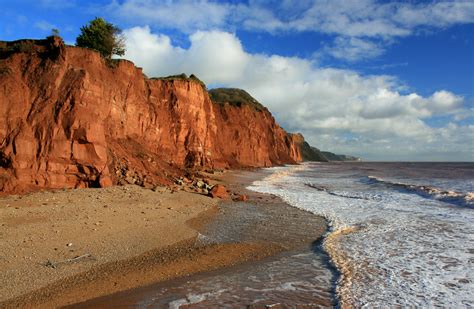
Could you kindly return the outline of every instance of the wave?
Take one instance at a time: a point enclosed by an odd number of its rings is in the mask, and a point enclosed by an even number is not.
[[[357,194],[350,194],[345,192],[341,192],[333,191],[326,187],[325,186],[317,185],[310,183],[305,183],[305,185],[313,189],[315,189],[322,192],[326,192],[327,194],[339,197],[354,199],[367,200],[372,200],[379,201],[382,199],[381,196],[370,194],[359,193]]]
[[[399,190],[403,190],[409,192],[414,193],[426,198],[429,198],[459,206],[470,208],[474,209],[474,192],[461,192],[445,190],[426,185],[421,185],[409,184],[398,182],[389,181],[384,179],[369,175],[367,178],[369,184],[382,184]]]

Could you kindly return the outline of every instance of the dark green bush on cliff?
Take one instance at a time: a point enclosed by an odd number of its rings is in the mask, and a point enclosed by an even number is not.
[[[76,46],[94,49],[100,52],[100,53],[104,58],[111,59],[112,55],[117,55],[121,56],[125,54],[125,39],[121,34],[121,30],[117,27],[101,18],[95,18],[94,20],[90,21],[88,25],[81,27],[81,34],[76,39]]]
[[[263,110],[264,106],[260,103],[248,93],[244,90],[235,88],[217,88],[209,91],[210,98],[214,103],[223,105],[227,103],[233,106],[237,106],[239,107],[243,105],[248,105],[254,108],[259,111]]]

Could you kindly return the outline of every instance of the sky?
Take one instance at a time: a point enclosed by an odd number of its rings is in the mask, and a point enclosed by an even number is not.
[[[283,128],[291,132],[301,132],[309,143],[319,149],[358,156],[365,160],[388,161],[474,161],[474,0],[441,1],[311,0],[210,1],[133,0],[70,1],[40,0],[0,1],[0,40],[14,40],[24,38],[45,38],[56,27],[67,44],[74,44],[82,26],[95,17],[103,17],[123,30],[127,51],[123,58],[131,60],[150,77],[194,73],[207,84],[208,88],[223,87],[243,88],[269,109]]]

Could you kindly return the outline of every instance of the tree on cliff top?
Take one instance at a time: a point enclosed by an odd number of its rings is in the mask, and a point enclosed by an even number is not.
[[[101,18],[97,17],[94,20],[90,21],[88,25],[81,27],[81,34],[76,39],[76,46],[91,48],[100,52],[102,56],[110,60],[113,54],[121,56],[125,54],[125,42],[124,38],[121,34],[121,29]]]

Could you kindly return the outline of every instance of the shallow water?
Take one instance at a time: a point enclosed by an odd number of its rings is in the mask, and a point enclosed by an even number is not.
[[[344,163],[340,164],[307,164],[303,166],[274,168],[272,174],[261,181],[256,181],[250,189],[260,192],[276,194],[293,206],[324,216],[331,222],[334,237],[329,237],[324,247],[333,254],[333,261],[343,274],[338,281],[337,293],[341,303],[359,306],[415,306],[474,307],[474,214],[471,199],[474,181],[474,164],[439,163],[435,164],[419,163]]]
[[[322,250],[320,241],[311,242],[327,231],[324,219],[281,203],[270,202],[257,205],[251,203],[227,204],[221,205],[219,215],[204,229],[199,237],[200,241],[206,243],[218,243],[274,241],[287,247],[301,247],[296,249],[259,261],[169,281],[92,300],[72,307],[79,308],[131,308],[245,308],[250,307],[263,308],[267,305],[279,304],[303,305],[307,308],[332,307],[335,303],[335,282],[338,277],[327,256]]]
[[[196,275],[118,294],[86,303],[77,307],[88,308],[92,307],[113,308],[122,307],[145,308],[244,308],[251,306],[270,305],[280,303],[296,305],[304,305],[308,308],[326,307],[334,305],[332,283],[334,279],[332,274],[325,266],[327,262],[322,254],[307,251],[305,252],[281,254],[261,262],[242,265],[223,270]]]

